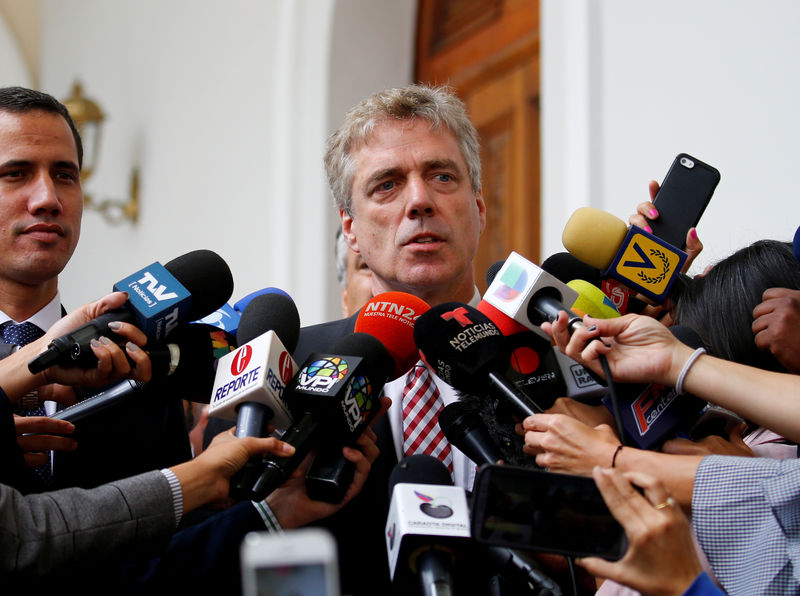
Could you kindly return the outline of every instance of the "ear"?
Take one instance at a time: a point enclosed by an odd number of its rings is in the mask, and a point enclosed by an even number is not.
[[[479,234],[482,234],[486,226],[487,219],[486,218],[486,205],[482,195],[482,188],[476,194],[476,204],[478,209],[479,221]]]
[[[342,226],[342,233],[345,240],[350,249],[357,253],[359,252],[357,240],[353,227],[353,217],[349,215],[346,211],[340,209],[339,214]]]

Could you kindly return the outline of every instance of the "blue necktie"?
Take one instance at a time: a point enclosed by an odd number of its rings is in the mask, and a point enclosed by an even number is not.
[[[34,341],[44,335],[44,331],[32,323],[27,322],[18,324],[8,321],[2,325],[2,338],[5,343],[23,346]],[[47,416],[44,404],[39,402],[38,391],[34,391],[21,398],[17,413],[22,416]],[[51,466],[49,462],[43,466],[34,470],[39,477],[49,486],[52,478]]]

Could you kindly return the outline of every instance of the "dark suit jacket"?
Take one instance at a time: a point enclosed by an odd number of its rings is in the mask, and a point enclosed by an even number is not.
[[[115,480],[152,470],[171,466],[191,459],[191,451],[181,400],[152,389],[146,389],[134,399],[115,406],[76,423],[74,437],[79,444],[74,452],[56,452],[54,458],[54,489],[75,486],[90,488]]]

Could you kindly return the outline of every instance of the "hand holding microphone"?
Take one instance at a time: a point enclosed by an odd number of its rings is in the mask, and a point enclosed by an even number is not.
[[[129,295],[128,301],[120,307],[104,313],[64,335],[52,339],[47,350],[28,363],[29,370],[35,374],[55,365],[93,367],[98,361],[90,348],[91,340],[96,340],[103,336],[118,342],[124,341],[108,325],[115,322],[131,323],[140,328],[151,342],[159,342],[176,329],[180,322],[200,319],[225,303],[232,293],[233,283],[230,269],[220,256],[210,250],[197,250],[174,259],[163,266],[156,262],[115,284],[114,289],[118,291],[127,291]]]

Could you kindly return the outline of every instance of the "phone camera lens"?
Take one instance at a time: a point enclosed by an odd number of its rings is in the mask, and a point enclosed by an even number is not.
[[[685,157],[680,159],[680,164],[687,168],[693,168],[694,166],[694,162],[687,158]]]

